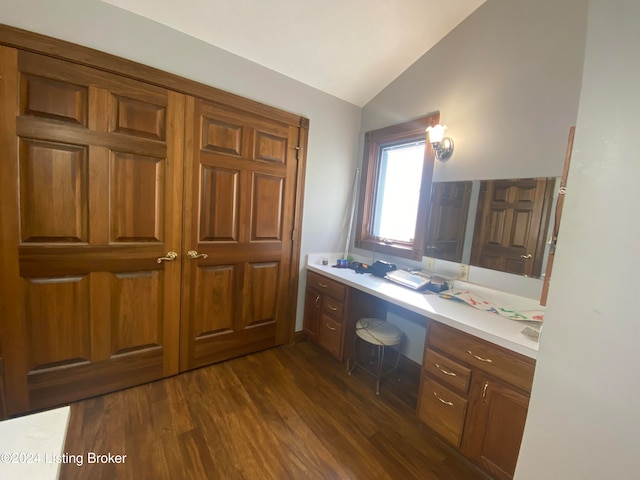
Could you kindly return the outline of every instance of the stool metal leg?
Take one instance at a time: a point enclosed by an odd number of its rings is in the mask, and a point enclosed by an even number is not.
[[[384,361],[384,355],[385,349],[384,345],[378,345],[378,356],[376,382],[376,394],[379,395],[380,393],[380,380],[381,380]]]
[[[397,350],[396,363],[395,361],[394,371],[397,379],[399,382],[400,378],[398,372],[398,367],[401,355],[402,345],[402,336],[400,342],[397,346],[396,345]]]
[[[348,370],[348,374],[351,375],[357,364],[357,353],[356,349],[357,345],[357,340],[358,336],[354,334],[353,349],[353,363],[349,369]]]

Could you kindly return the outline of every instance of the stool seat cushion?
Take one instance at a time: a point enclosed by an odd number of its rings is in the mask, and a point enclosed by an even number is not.
[[[371,344],[376,345],[381,345],[392,346],[401,343],[402,333],[398,327],[383,320],[375,318],[364,318],[357,321],[356,326],[356,333],[358,337]]]

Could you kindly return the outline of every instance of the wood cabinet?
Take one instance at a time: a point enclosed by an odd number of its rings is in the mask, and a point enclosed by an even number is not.
[[[432,321],[428,328],[418,406],[418,417],[428,426],[494,477],[501,479],[512,478],[515,468],[525,423],[535,364],[533,360],[449,327]]]
[[[307,274],[307,283],[305,299],[305,315],[303,323],[303,330],[311,340],[317,343],[325,349],[333,356],[339,360],[343,359],[344,334],[346,329],[345,303],[347,299],[347,286],[339,282],[310,271]]]
[[[217,361],[284,343],[293,336],[304,159],[308,120],[142,66],[62,42],[0,26],[0,257],[0,322],[7,413],[11,415],[44,408],[154,380]],[[10,46],[22,42],[29,45],[28,51]],[[40,48],[47,54],[33,53]]]
[[[358,319],[368,317],[386,319],[387,305],[385,301],[369,294],[349,287],[345,284],[313,271],[307,271],[307,278],[303,327],[303,332],[307,335],[308,339],[318,344],[338,360],[345,361],[353,356],[353,339],[355,335],[355,325]]]

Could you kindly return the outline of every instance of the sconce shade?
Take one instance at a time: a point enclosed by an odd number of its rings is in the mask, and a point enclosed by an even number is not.
[[[445,130],[448,129],[446,125],[438,124],[434,126],[429,126],[426,130],[429,135],[429,139],[430,143],[441,143],[444,137]]]
[[[449,137],[444,137],[444,133],[447,126],[438,124],[434,126],[429,126],[426,130],[429,136],[429,140],[434,150],[436,158],[441,161],[445,161],[452,155],[454,147],[453,140]]]

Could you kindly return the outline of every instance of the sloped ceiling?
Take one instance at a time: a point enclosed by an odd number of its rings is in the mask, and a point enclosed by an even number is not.
[[[145,17],[240,56],[358,106],[363,106],[483,3],[486,0],[179,0],[102,0],[107,3]]]

